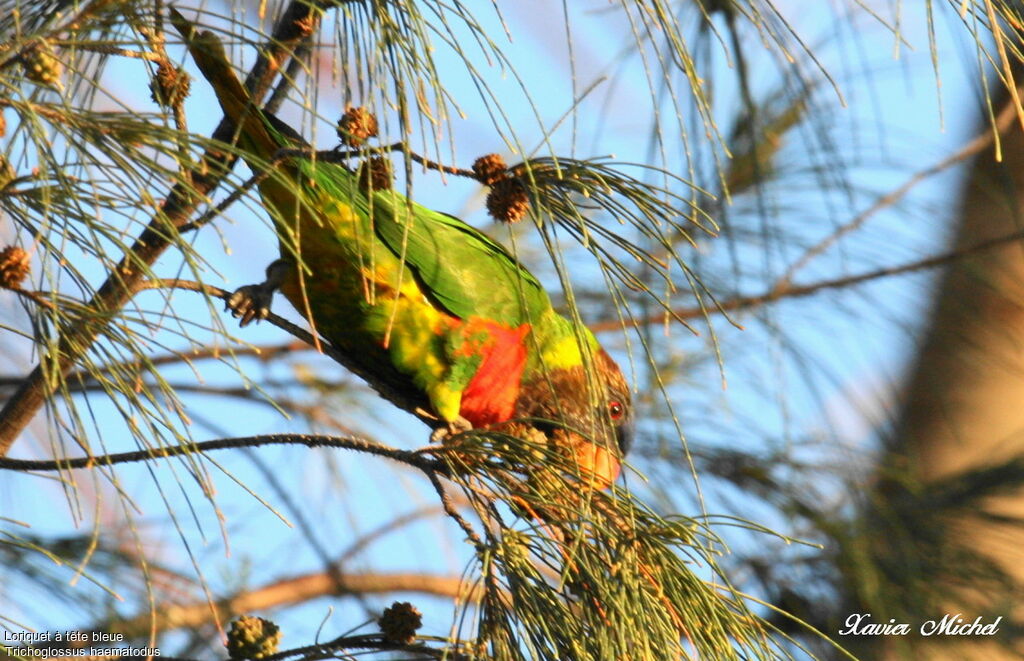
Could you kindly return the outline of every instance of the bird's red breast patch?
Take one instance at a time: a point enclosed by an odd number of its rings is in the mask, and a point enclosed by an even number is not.
[[[525,337],[530,329],[529,324],[523,324],[517,328],[511,328],[489,320],[473,318],[467,320],[464,329],[467,337],[472,336],[486,338],[481,342],[468,342],[472,352],[481,354],[482,359],[474,375],[462,392],[460,414],[476,427],[509,420],[513,416],[518,395],[521,377],[526,361]]]

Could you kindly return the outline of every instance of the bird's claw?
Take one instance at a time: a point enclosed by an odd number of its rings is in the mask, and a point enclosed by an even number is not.
[[[255,321],[259,321],[267,319],[270,313],[274,289],[263,284],[241,286],[226,300],[225,309],[231,311],[233,317],[240,319],[240,326],[244,327]]]
[[[244,327],[253,322],[267,319],[270,314],[273,295],[282,285],[288,274],[295,266],[289,259],[277,259],[266,268],[266,280],[260,284],[248,285],[238,288],[226,301],[225,310],[230,310],[233,316],[241,319],[240,326]]]
[[[473,429],[473,425],[463,417],[459,416],[454,420],[434,429],[430,436],[431,443],[444,443],[454,436]]]

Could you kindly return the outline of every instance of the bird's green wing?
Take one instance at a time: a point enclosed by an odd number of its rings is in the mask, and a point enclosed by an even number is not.
[[[501,245],[486,235],[457,218],[408,202],[405,197],[394,191],[379,191],[373,196],[372,221],[376,233],[394,254],[404,260],[427,294],[438,304],[455,316],[465,319],[471,316],[485,317],[510,326],[536,322],[551,305],[545,290],[538,280]]]
[[[303,162],[298,169],[315,181],[320,190],[338,200],[345,200],[360,211],[370,215],[377,237],[407,265],[427,296],[450,313],[461,318],[480,316],[513,326],[536,321],[551,305],[541,284],[499,244],[459,219],[412,204],[396,191],[379,191],[370,199],[361,194],[350,171],[335,164],[312,165]],[[306,146],[301,137],[277,118],[254,107],[247,92],[229,65],[221,41],[211,32],[198,33],[193,25],[172,9],[172,20],[183,36],[196,63],[213,88],[226,115],[238,126],[241,146],[255,168],[262,166],[252,156],[267,162],[284,146]],[[274,186],[262,186],[261,190],[280,210],[289,208],[290,199],[280,200]]]

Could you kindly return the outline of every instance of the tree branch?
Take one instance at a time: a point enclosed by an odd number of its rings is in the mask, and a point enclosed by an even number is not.
[[[89,306],[99,318],[121,309],[133,295],[136,286],[146,275],[150,267],[171,244],[178,231],[195,211],[199,202],[219,185],[236,160],[210,147],[199,162],[214,165],[211,172],[191,172],[192,186],[179,182],[132,246],[93,296]],[[99,331],[95,323],[82,322],[69,329],[63,337],[55,354],[45,356],[0,411],[0,456],[4,456],[24,429],[55,391],[59,380],[52,378],[55,371],[64,376],[71,371],[80,356],[94,341]],[[256,100],[262,98],[293,46],[305,39],[311,32],[309,26],[319,20],[320,8],[313,3],[292,0],[283,14],[271,38],[262,46],[258,60],[245,82]],[[235,129],[223,118],[213,135],[214,140],[229,142]]]
[[[433,429],[443,423],[437,419],[423,414],[429,407],[422,394],[412,388],[400,388],[384,381],[357,363],[347,354],[339,350],[324,339],[317,341],[310,332],[271,312],[266,320],[313,347],[319,347],[320,351],[363,380],[382,397],[396,406],[415,416]],[[231,292],[212,286],[192,281],[176,279],[154,279],[138,281],[135,286],[135,293],[149,289],[173,288],[196,292],[226,301],[231,296]]]
[[[906,264],[881,268],[864,273],[799,286],[789,285],[783,288],[776,288],[759,295],[741,296],[721,301],[709,306],[681,308],[672,311],[671,315],[679,319],[702,318],[709,312],[724,313],[756,307],[781,300],[809,296],[825,290],[845,288],[881,278],[938,267],[976,253],[997,248],[1012,242],[1024,240],[1024,230],[995,238],[964,248],[953,250]],[[594,332],[599,332],[622,329],[623,322],[616,320],[593,323],[587,326]],[[632,320],[631,325],[638,327],[649,324],[665,322],[665,313]]]
[[[299,339],[286,342],[263,345],[233,345],[224,347],[214,346],[178,352],[173,351],[143,360],[133,360],[110,364],[99,368],[99,373],[126,372],[142,373],[146,368],[183,363],[190,365],[195,362],[206,360],[223,360],[225,356],[240,357],[252,357],[265,362],[282,355],[313,351],[313,347]],[[66,379],[70,382],[87,383],[95,381],[95,374],[84,371],[71,372]],[[4,373],[0,378],[0,387],[12,387],[20,385],[24,377]],[[27,292],[33,295],[28,298],[34,301],[40,299],[44,303],[48,303],[39,292]],[[79,390],[86,389],[79,386]],[[11,290],[18,292],[23,290]]]
[[[352,450],[386,458],[414,467],[430,475],[438,474],[447,475],[448,470],[443,463],[427,458],[423,453],[398,449],[363,439],[310,434],[270,434],[266,435],[218,439],[183,445],[157,447],[141,450],[93,456],[52,460],[29,460],[0,457],[0,470],[33,471],[57,471],[88,468],[126,463],[133,463],[214,450],[284,444],[297,444],[312,448],[329,447]]]
[[[997,145],[996,160],[1001,160],[998,148],[997,136],[1007,131],[1013,124],[1018,114],[1019,105],[1011,101],[1002,109],[991,128],[976,136],[956,152],[936,163],[915,173],[899,187],[877,199],[875,203],[816,244],[808,248],[787,270],[775,285],[775,289],[784,290],[792,285],[792,281],[796,274],[808,264],[827,250],[844,236],[858,229],[879,211],[896,203],[918,184],[928,178],[981,152],[994,143]]]

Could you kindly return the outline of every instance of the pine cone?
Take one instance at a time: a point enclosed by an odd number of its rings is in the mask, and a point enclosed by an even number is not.
[[[6,133],[6,121],[1,111],[0,113],[0,138],[4,137]]]
[[[378,624],[385,640],[392,643],[403,645],[411,644],[415,639],[416,632],[422,625],[422,614],[409,602],[396,602],[384,610]]]
[[[282,635],[278,627],[272,622],[263,618],[252,616],[242,616],[232,622],[226,646],[230,659],[259,659],[276,653]]]
[[[368,193],[375,191],[391,189],[393,181],[393,164],[389,158],[382,156],[373,156],[360,164],[357,174],[361,190]]]
[[[31,262],[29,253],[17,246],[8,246],[0,250],[0,288],[13,289],[18,289],[29,274],[31,269]]]
[[[377,135],[378,131],[378,121],[374,114],[364,107],[349,107],[339,120],[337,127],[337,133],[343,144],[352,147],[358,147],[366,140]]]
[[[50,45],[45,42],[39,42],[22,53],[21,60],[26,77],[30,80],[39,84],[54,87],[59,86],[60,80],[63,70],[63,65],[54,53]]]
[[[191,79],[187,72],[174,66],[166,61],[161,61],[155,75],[150,82],[151,99],[157,104],[167,108],[172,108],[183,102],[190,92]]]
[[[478,180],[485,185],[492,186],[507,177],[507,164],[502,156],[498,154],[490,154],[477,158],[473,164],[472,169]]]
[[[489,214],[498,221],[513,223],[520,221],[527,213],[529,209],[529,198],[526,190],[520,181],[509,178],[498,182],[493,186],[486,199],[486,204]]]

